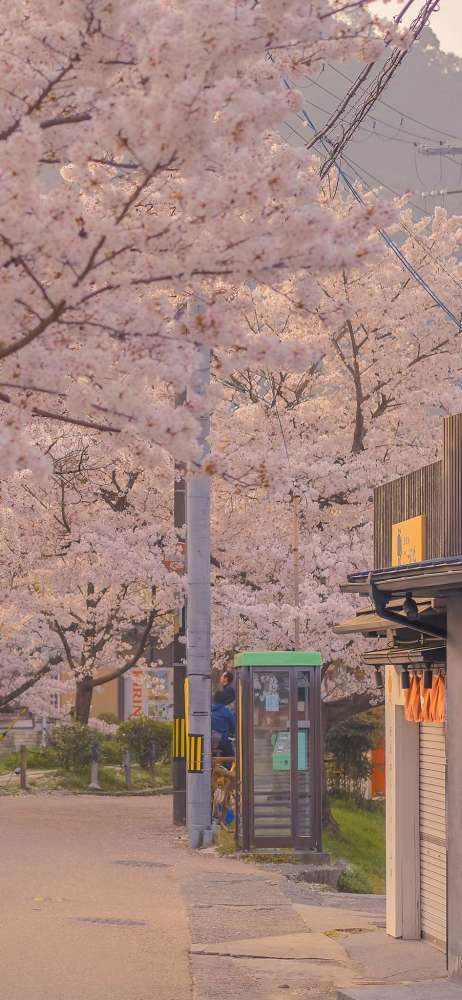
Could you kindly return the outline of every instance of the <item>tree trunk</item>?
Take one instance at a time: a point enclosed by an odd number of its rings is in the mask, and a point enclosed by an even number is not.
[[[89,718],[91,706],[93,690],[93,686],[90,680],[85,679],[77,682],[76,687],[75,714],[75,721],[87,726]]]

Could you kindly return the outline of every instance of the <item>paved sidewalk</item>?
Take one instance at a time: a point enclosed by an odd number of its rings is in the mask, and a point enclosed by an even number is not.
[[[385,904],[383,897],[339,894],[314,888],[304,883],[290,881],[273,866],[257,867],[231,858],[221,859],[205,851],[200,857],[200,869],[182,879],[182,889],[191,923],[192,943],[192,965],[196,1000],[306,1000],[334,1000],[338,997],[359,999],[355,991],[366,984],[416,981],[444,976],[444,960],[441,954],[425,942],[398,942],[387,937],[384,930]],[[377,1000],[371,995],[363,1000]]]
[[[427,983],[421,983],[397,987],[383,987],[377,986],[338,993],[337,1000],[462,1000],[462,986],[446,981],[437,982],[432,981]]]
[[[1,919],[0,942],[1,996],[7,1000],[190,1000],[192,992],[189,958],[189,934],[185,911],[173,876],[176,854],[171,845],[170,800],[154,798],[111,798],[52,795],[25,795],[0,799],[1,853],[0,880]]]
[[[2,995],[7,1000],[337,1000],[398,1000],[402,984],[422,982],[415,993],[401,1000],[427,1000],[423,981],[445,977],[443,956],[425,942],[397,942],[384,935],[384,897],[342,895],[288,879],[275,865],[258,866],[230,857],[220,858],[214,850],[192,852],[183,834],[172,827],[170,797],[122,798],[28,794],[0,799],[2,839],[0,960]],[[428,1000],[455,1000],[451,993],[434,994]]]

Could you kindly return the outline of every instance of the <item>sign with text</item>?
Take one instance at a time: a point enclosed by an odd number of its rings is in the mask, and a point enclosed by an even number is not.
[[[144,694],[143,673],[143,669],[135,669],[131,671],[132,687],[132,697],[131,716],[136,717],[143,714],[144,702]]]
[[[392,525],[392,566],[401,566],[423,561],[426,556],[426,515],[420,515]]]

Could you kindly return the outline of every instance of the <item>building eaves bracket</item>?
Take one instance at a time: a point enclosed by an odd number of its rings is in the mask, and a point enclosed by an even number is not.
[[[393,598],[392,594],[378,589],[373,579],[373,573],[371,572],[368,577],[368,585],[371,601],[378,615],[385,620],[402,628],[407,628],[432,637],[446,639],[447,635],[446,630],[440,628],[422,621],[418,616],[411,618],[393,611],[387,608],[389,601]]]

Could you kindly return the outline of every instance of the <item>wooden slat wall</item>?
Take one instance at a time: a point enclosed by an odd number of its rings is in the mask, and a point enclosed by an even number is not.
[[[443,471],[443,550],[444,554],[449,556],[462,554],[462,414],[457,414],[444,419],[444,448]]]
[[[442,489],[443,473],[443,463],[439,461],[417,470],[391,482],[375,488],[374,493],[374,568],[378,569],[390,566],[392,557],[392,524],[420,515],[425,513],[427,520],[426,559],[436,558],[444,554]],[[462,526],[462,513],[459,507],[459,512]],[[459,439],[462,443],[462,432]]]
[[[446,822],[446,740],[444,724],[426,723],[419,726],[420,745],[419,784],[421,899],[421,922],[422,936],[428,938],[444,950],[446,949],[447,903],[447,845]]]

